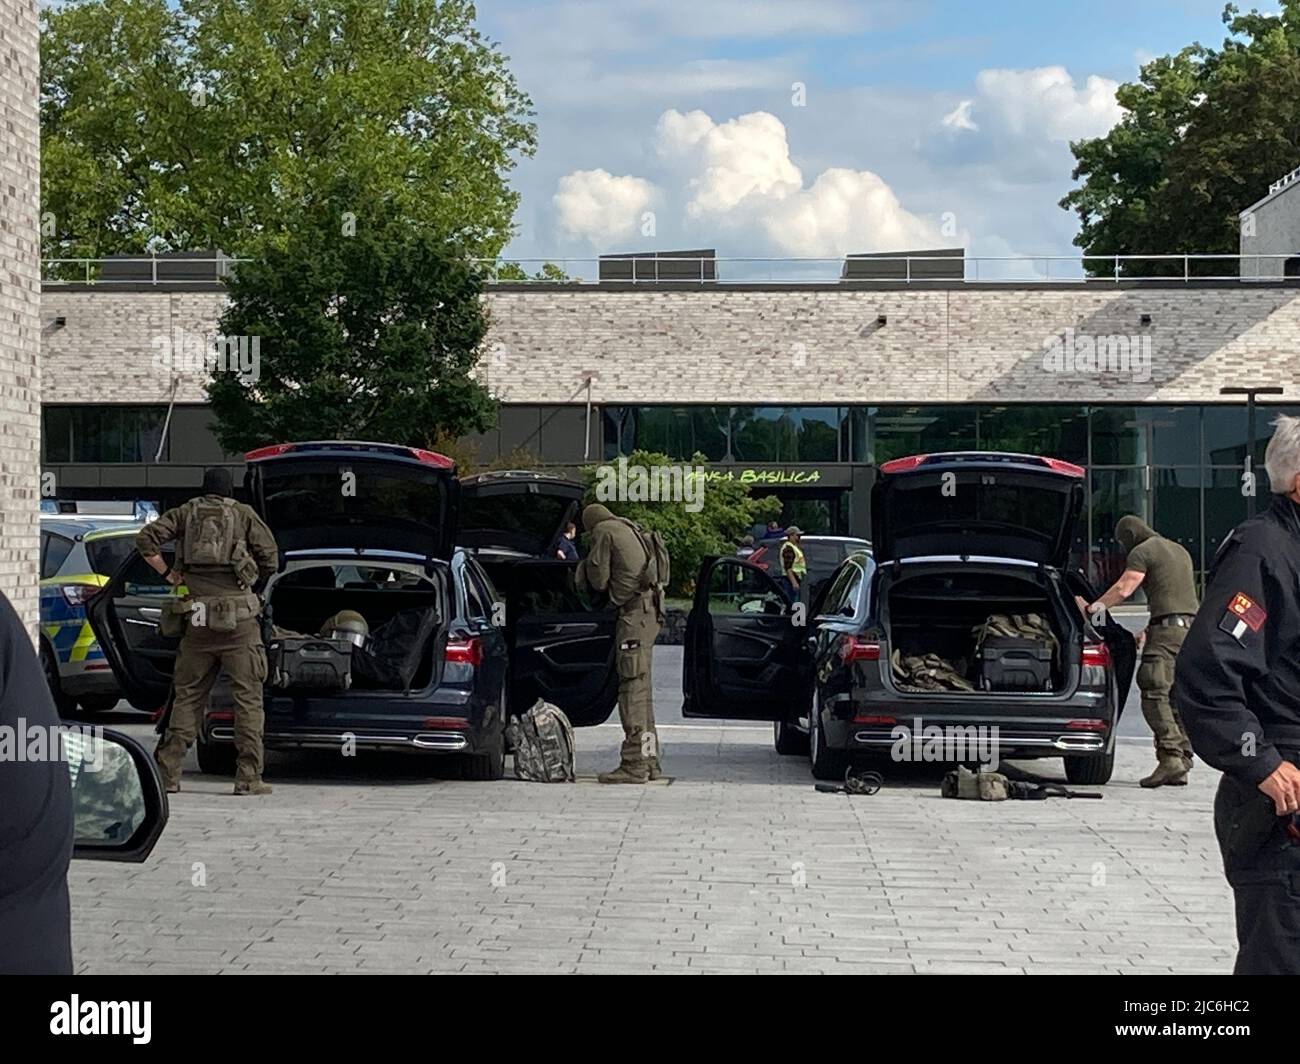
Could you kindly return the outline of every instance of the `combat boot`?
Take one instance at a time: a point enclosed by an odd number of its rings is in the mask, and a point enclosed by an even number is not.
[[[649,768],[643,764],[639,765],[622,762],[615,771],[598,774],[598,781],[603,784],[645,784],[650,780]]]
[[[658,757],[651,759],[648,763],[648,780],[653,781],[660,779],[663,774]]]
[[[272,786],[260,780],[238,781],[234,784],[233,794],[240,796],[258,796],[271,794],[273,790]]]
[[[1153,773],[1139,781],[1141,788],[1155,788],[1163,785],[1180,786],[1186,785],[1189,768],[1181,756],[1159,755],[1157,767]]]

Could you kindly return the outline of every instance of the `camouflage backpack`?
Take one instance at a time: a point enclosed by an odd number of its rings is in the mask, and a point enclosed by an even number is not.
[[[661,591],[670,582],[671,566],[669,554],[662,538],[657,531],[649,530],[627,518],[619,518],[622,523],[631,528],[638,538],[646,556],[646,560],[639,575],[640,587],[642,591]]]
[[[205,496],[191,500],[187,508],[182,536],[184,555],[182,565],[186,567],[234,567],[236,546],[240,540],[237,516],[234,500],[225,498],[218,500]]]
[[[567,717],[559,708],[540,699],[526,712],[510,720],[507,726],[507,736],[514,750],[514,769],[516,777],[522,780],[537,782],[574,782],[576,778],[574,764],[574,740],[572,727]]]

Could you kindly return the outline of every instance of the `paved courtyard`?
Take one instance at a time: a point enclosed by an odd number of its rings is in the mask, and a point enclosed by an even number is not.
[[[1150,745],[1125,739],[1106,799],[986,804],[941,800],[936,767],[890,767],[886,788],[873,797],[817,794],[804,758],[777,757],[767,727],[672,725],[664,727],[665,762],[672,779],[644,787],[603,787],[589,777],[615,762],[619,731],[611,725],[579,732],[579,772],[589,778],[575,785],[464,782],[432,775],[423,763],[401,758],[342,759],[330,754],[273,755],[267,772],[276,794],[259,800],[233,798],[228,782],[190,772],[172,803],[170,824],[150,860],[140,867],[75,861],[71,876],[77,968],[85,972],[989,972],[1227,972],[1234,952],[1230,897],[1221,877],[1209,818],[1216,773],[1198,765],[1187,788],[1142,792],[1135,781],[1150,768]]]

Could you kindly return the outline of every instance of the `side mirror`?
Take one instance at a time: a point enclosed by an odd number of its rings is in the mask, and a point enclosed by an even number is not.
[[[159,771],[152,758],[137,741],[117,731],[97,729],[64,732],[63,743],[71,781],[75,827],[73,858],[141,863],[149,856],[168,821],[168,806]]]

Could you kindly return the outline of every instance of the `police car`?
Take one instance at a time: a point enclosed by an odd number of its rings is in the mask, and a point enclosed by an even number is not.
[[[143,525],[134,515],[51,513],[43,509],[40,521],[40,660],[59,713],[68,714],[78,707],[87,712],[102,712],[112,709],[122,697],[121,689],[87,621],[85,605],[88,598],[98,592],[134,549],[135,535]]]

